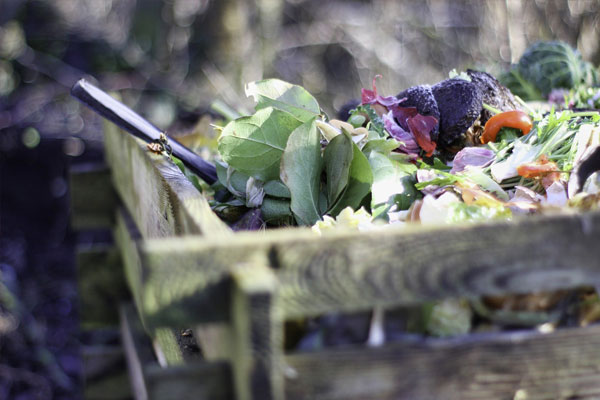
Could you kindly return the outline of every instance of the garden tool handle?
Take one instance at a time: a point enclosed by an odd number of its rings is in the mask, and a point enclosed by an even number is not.
[[[80,79],[71,90],[71,95],[105,118],[131,134],[147,142],[159,141],[163,132],[147,120],[134,111],[105,92],[90,83],[84,79]],[[183,162],[185,166],[209,184],[213,184],[217,179],[216,169],[215,166],[201,158],[199,155],[178,142],[174,139],[167,136],[168,144],[172,150],[172,154]]]

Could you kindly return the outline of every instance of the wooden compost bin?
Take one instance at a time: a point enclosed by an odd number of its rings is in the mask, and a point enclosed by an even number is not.
[[[404,305],[445,298],[522,293],[598,284],[600,280],[600,213],[545,217],[453,227],[414,227],[361,233],[343,232],[320,237],[306,228],[234,233],[212,213],[206,200],[168,158],[148,152],[145,144],[108,123],[105,130],[106,156],[120,204],[112,208],[114,234],[135,306],[121,309],[122,336],[135,395],[139,399],[461,399],[577,399],[600,398],[600,325],[561,329],[545,334],[535,330],[503,333],[475,334],[449,339],[409,339],[375,348],[356,346],[288,354],[283,351],[283,324],[286,319]],[[176,329],[193,328],[205,358],[187,362],[176,340]],[[93,213],[93,198],[79,206]]]

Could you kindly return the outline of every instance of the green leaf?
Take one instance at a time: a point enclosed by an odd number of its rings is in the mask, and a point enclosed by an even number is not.
[[[365,145],[362,150],[364,154],[368,157],[371,151],[376,151],[383,154],[387,155],[388,154],[395,149],[399,147],[400,143],[396,140],[392,138],[393,139],[377,139],[369,140]]]
[[[457,182],[464,181],[464,178],[457,175],[450,174],[443,171],[438,171],[438,174],[443,175],[433,179],[429,181],[420,182],[415,185],[416,189],[421,190],[431,185],[440,186],[445,186],[452,185]]]
[[[265,193],[270,196],[274,197],[283,198],[288,198],[292,197],[286,185],[278,179],[279,180],[274,180],[266,182],[264,186]]]
[[[257,110],[269,107],[273,107],[290,113],[303,122],[307,122],[316,116],[320,114],[320,108],[318,102],[310,93],[300,86],[291,84],[287,82],[277,79],[268,79],[254,82],[252,82],[246,85],[246,95],[254,98],[257,103],[256,108]]]
[[[292,216],[290,208],[290,201],[288,200],[265,197],[261,206],[261,211],[263,219],[268,223]]]
[[[327,181],[327,198],[329,205],[334,203],[347,186],[350,167],[353,157],[353,144],[352,140],[348,134],[344,132],[331,140],[325,149],[324,154],[324,164]]]
[[[345,191],[335,205],[331,209],[329,214],[335,217],[345,208],[349,206],[355,210],[359,207],[362,201],[370,192],[373,181],[373,175],[369,161],[356,144],[353,143],[353,157],[350,167],[348,184]]]
[[[320,177],[322,169],[322,164],[320,144],[320,136],[313,119],[301,125],[291,133],[284,153],[281,159],[281,181],[289,188],[291,195],[291,209],[299,225],[313,225],[320,217],[319,205],[320,183]]]
[[[386,203],[391,200],[398,202],[398,195],[405,197],[407,201],[402,203],[409,204],[417,197],[417,192],[414,187],[413,183],[413,175],[407,171],[411,170],[405,166],[400,162],[392,159],[378,152],[374,151],[370,153],[368,160],[373,174],[372,197],[371,205],[373,210]]]
[[[215,165],[216,167],[217,177],[220,183],[224,186],[234,195],[238,197],[245,197],[246,193],[246,187],[249,176],[240,172],[236,171],[229,166],[220,162],[216,162]]]
[[[384,124],[381,118],[377,114],[373,108],[368,104],[363,105],[359,105],[356,109],[352,111],[352,116],[357,115],[366,114],[369,118],[370,121],[367,127],[368,127],[369,131],[374,131],[379,138],[385,138],[389,136],[385,130]]]
[[[273,180],[279,177],[280,161],[289,136],[293,130],[303,123],[289,113],[269,107],[257,111],[253,116],[242,117],[230,122],[224,129],[218,141],[218,149],[224,161],[236,170],[264,181]]]

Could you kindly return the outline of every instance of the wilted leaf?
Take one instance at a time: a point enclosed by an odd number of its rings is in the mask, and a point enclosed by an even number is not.
[[[287,82],[277,79],[268,79],[249,83],[246,87],[246,95],[251,96],[257,101],[256,110],[268,107],[272,107],[289,112],[304,123],[320,114],[320,108],[315,98],[301,86],[291,84]]]
[[[383,204],[387,203],[390,197],[397,195],[407,196],[412,202],[416,197],[417,193],[412,182],[413,178],[411,173],[407,172],[400,162],[391,159],[383,154],[374,151],[370,153],[368,160],[373,174],[372,197],[372,210]]]
[[[289,188],[291,195],[291,208],[299,225],[313,225],[320,217],[319,197],[320,193],[320,176],[322,169],[322,163],[320,145],[320,137],[313,119],[301,125],[291,133],[284,153],[281,159],[281,180]]]
[[[366,195],[370,192],[373,181],[373,175],[369,161],[356,144],[353,144],[353,158],[350,166],[348,183],[345,191],[335,205],[331,207],[330,215],[335,216],[348,206],[353,209],[357,209]]]
[[[279,178],[279,169],[280,161],[290,133],[302,123],[290,113],[269,107],[257,111],[253,116],[243,117],[229,123],[224,129],[219,140],[219,151],[224,160],[236,170],[265,181]]]
[[[279,180],[273,180],[265,183],[264,186],[265,194],[275,197],[283,198],[287,198],[289,199],[291,195],[288,188]]]
[[[325,149],[324,154],[324,164],[327,181],[327,199],[329,204],[333,204],[344,190],[348,182],[348,177],[353,156],[353,144],[349,135],[345,132],[334,137],[329,143]]]

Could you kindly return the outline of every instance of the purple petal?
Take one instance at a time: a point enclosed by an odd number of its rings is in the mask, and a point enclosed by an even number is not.
[[[490,164],[495,159],[495,153],[489,149],[481,147],[466,147],[457,153],[453,161],[453,166],[450,172],[452,174],[463,171],[468,166],[473,166],[484,167]]]
[[[408,131],[409,127],[407,121],[408,119],[417,115],[418,113],[416,107],[405,107],[395,106],[391,108],[393,117],[397,120],[399,124],[403,129]]]
[[[392,107],[399,104],[400,100],[394,96],[389,96],[385,97],[378,95],[377,94],[376,100],[378,103],[386,107]]]
[[[403,129],[396,122],[393,116],[392,110],[387,113],[383,115],[382,118],[385,127],[392,137],[403,143],[398,147],[402,151],[411,154],[419,154],[420,148],[411,133]]]
[[[376,102],[376,98],[378,97],[375,91],[363,88],[362,90],[361,88],[361,104],[373,104]]]

